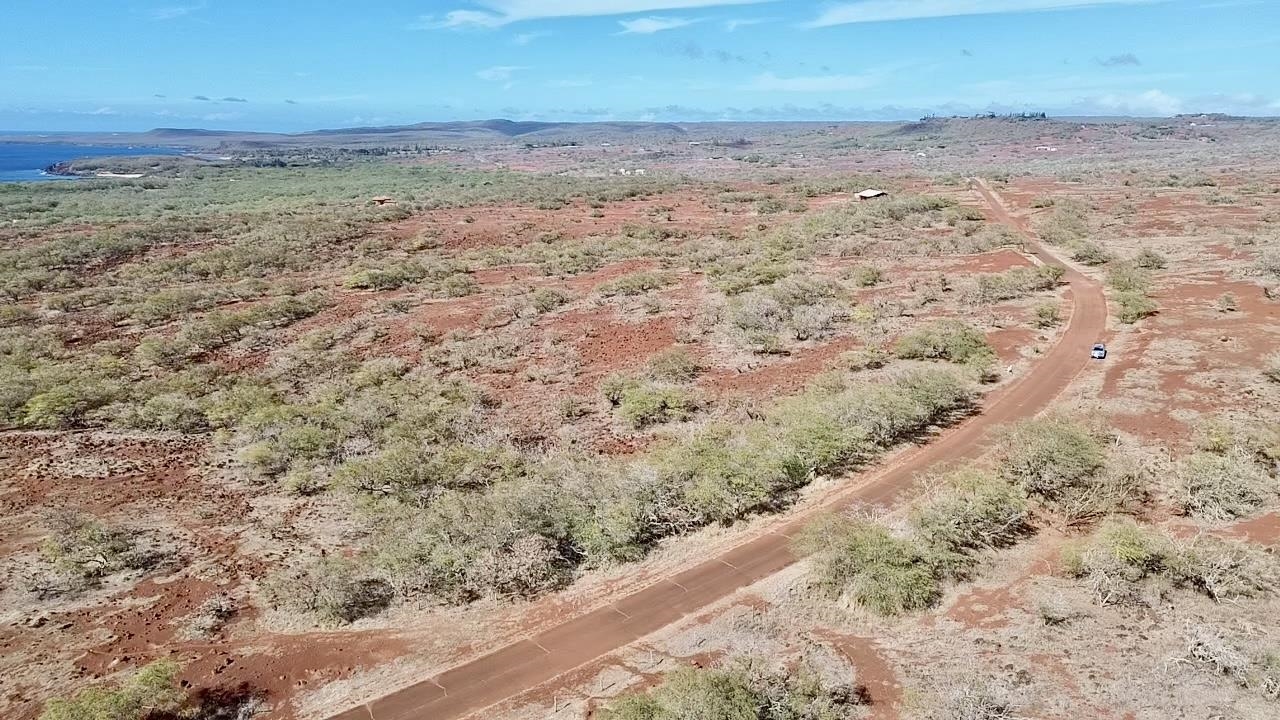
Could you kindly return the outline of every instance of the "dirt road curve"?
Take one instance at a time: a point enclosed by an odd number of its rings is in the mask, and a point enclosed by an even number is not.
[[[382,698],[335,716],[333,720],[446,720],[474,714],[628,644],[792,564],[796,559],[789,549],[789,537],[812,517],[812,511],[779,520],[770,532],[617,601]],[[988,396],[984,412],[941,434],[935,442],[912,449],[842,493],[836,493],[821,510],[840,509],[854,504],[889,505],[911,486],[914,476],[936,464],[979,456],[986,433],[995,426],[1031,416],[1048,406],[1087,363],[1090,345],[1104,338],[1107,306],[1100,285],[1070,268],[1065,276],[1073,309],[1061,341],[1035,364],[1032,372]],[[1056,261],[1005,208],[995,193],[978,180],[975,187],[1000,220],[1026,235],[1031,252],[1046,262]]]

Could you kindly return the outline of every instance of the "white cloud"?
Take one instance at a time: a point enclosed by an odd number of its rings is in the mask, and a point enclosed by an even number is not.
[[[1171,116],[1184,112],[1184,104],[1182,100],[1157,89],[1153,89],[1131,95],[1119,94],[1109,94],[1090,99],[1093,103],[1102,108],[1122,114],[1133,115]]]
[[[824,27],[847,24],[972,15],[1030,12],[1075,9],[1111,5],[1128,5],[1162,3],[1170,0],[862,0],[857,2],[846,2],[828,7],[814,20],[804,25],[808,27]]]
[[[525,46],[540,38],[548,36],[552,33],[544,31],[536,31],[534,32],[521,33],[516,35],[511,39],[513,43],[520,46]]]
[[[151,10],[148,14],[152,20],[161,21],[176,19],[207,8],[207,3],[203,1],[195,4],[183,6],[172,6],[158,7]]]
[[[553,18],[623,15],[660,11],[768,3],[777,0],[477,0],[473,3],[486,9],[480,10],[454,10],[441,15],[423,15],[410,27],[414,29],[451,29],[471,27],[492,28],[522,21]]]
[[[687,26],[699,21],[695,19],[660,17],[653,16],[627,20],[623,20],[618,23],[624,29],[618,34],[651,34]]]
[[[879,77],[870,74],[852,75],[835,75],[780,77],[769,72],[755,77],[748,89],[762,91],[812,93],[852,91],[867,89],[879,83]]]
[[[506,82],[510,81],[514,73],[528,68],[521,66],[493,66],[495,67],[486,68],[476,72],[476,77],[483,80],[493,82]]]
[[[773,21],[771,18],[745,18],[741,19],[732,19],[725,21],[724,25],[727,32],[733,32],[742,27],[757,25]]]
[[[409,25],[410,29],[421,30],[448,29],[470,27],[481,27],[492,28],[507,24],[502,17],[494,13],[479,11],[455,10],[438,17],[433,15],[424,15],[419,17],[417,21]]]

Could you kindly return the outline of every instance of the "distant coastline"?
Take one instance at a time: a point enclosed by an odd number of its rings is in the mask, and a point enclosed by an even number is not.
[[[29,142],[0,142],[0,183],[22,182],[65,181],[82,178],[105,177],[128,178],[136,173],[114,173],[95,170],[81,172],[73,169],[72,163],[77,160],[92,158],[132,157],[154,155],[175,156],[187,153],[186,148],[154,146],[126,145],[113,146],[68,144],[64,142],[33,143]]]

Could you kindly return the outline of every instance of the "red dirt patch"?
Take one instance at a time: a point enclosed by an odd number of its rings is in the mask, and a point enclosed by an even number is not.
[[[904,695],[902,687],[892,667],[884,656],[877,641],[871,638],[840,634],[829,630],[815,631],[815,637],[831,642],[855,668],[855,679],[859,687],[865,690],[870,707],[870,713],[867,717],[871,720],[897,720],[902,712]]]

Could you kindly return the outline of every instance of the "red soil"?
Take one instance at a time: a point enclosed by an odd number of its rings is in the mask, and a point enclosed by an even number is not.
[[[855,683],[864,691],[870,706],[870,713],[867,717],[871,720],[897,720],[903,711],[904,691],[891,665],[874,639],[841,634],[826,629],[815,633],[816,637],[831,642],[855,668]]]

